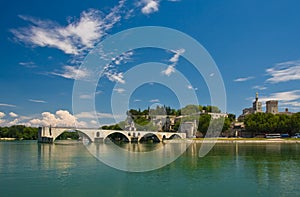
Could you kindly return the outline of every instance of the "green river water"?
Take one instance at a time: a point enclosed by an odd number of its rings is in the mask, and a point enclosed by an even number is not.
[[[177,160],[166,166],[156,170],[141,173],[120,171],[104,164],[93,156],[82,143],[64,141],[53,144],[39,144],[35,141],[22,141],[18,142],[0,142],[0,196],[55,196],[99,196],[103,197],[128,196],[230,196],[300,196],[300,144],[271,143],[267,144],[261,143],[240,143],[218,144],[203,158],[198,158],[198,152],[201,144],[192,144]],[[142,148],[150,150],[161,145],[138,144]],[[127,148],[134,145],[126,144]]]

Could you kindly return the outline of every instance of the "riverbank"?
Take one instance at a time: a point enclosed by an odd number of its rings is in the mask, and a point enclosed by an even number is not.
[[[0,141],[12,141],[16,140],[16,138],[0,138]]]
[[[238,143],[299,143],[300,145],[300,139],[298,138],[288,138],[284,139],[280,138],[273,139],[259,138],[195,138],[190,140],[192,140],[192,142],[199,143]]]

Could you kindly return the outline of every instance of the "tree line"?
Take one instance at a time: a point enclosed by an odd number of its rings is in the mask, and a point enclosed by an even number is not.
[[[291,136],[295,134],[296,133],[300,133],[300,112],[291,115],[281,114],[261,113],[251,114],[246,116],[244,122],[246,131],[251,132],[255,135],[259,134],[272,133],[286,133],[290,135]]]
[[[7,127],[0,127],[0,137],[3,138],[12,138],[28,140],[37,140],[38,134],[38,128],[27,127],[23,125],[13,125],[15,126]]]
[[[13,125],[15,126],[5,127],[0,127],[0,138],[14,138],[18,140],[37,140],[38,136],[38,128],[31,127],[27,127],[23,125]],[[56,139],[60,140],[73,139],[77,139],[79,138],[79,134],[76,130],[76,132],[64,132]]]

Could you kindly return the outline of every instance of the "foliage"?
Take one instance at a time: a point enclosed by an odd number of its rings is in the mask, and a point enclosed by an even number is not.
[[[198,130],[205,135],[211,120],[211,116],[205,113],[209,112],[213,112],[217,113],[221,112],[218,107],[214,106],[189,105],[188,105],[180,109],[177,110],[170,107],[162,106],[158,106],[154,109],[148,108],[142,111],[141,109],[135,110],[137,109],[130,109],[127,113],[128,117],[130,117],[134,122],[137,130],[158,130],[159,127],[152,121],[153,117],[161,115],[165,115],[166,116],[163,122],[165,123],[162,127],[162,131],[166,131],[166,132],[170,131],[170,116],[176,117],[181,116],[181,118],[177,119],[173,127],[173,131],[178,131],[180,126],[180,122],[196,121],[198,125]],[[224,121],[224,127],[221,129],[224,131],[229,129],[231,122],[235,120],[235,115],[230,114],[229,118],[225,118],[225,121],[220,119],[221,120],[214,120],[214,123],[211,128],[213,129],[220,125],[220,123]],[[102,129],[115,130],[125,129],[125,126],[128,119],[126,120],[114,125],[104,126],[103,125]]]
[[[101,127],[102,129],[107,130],[122,130],[122,128],[118,125],[120,124],[116,124],[114,125],[110,125],[106,126],[106,125]]]
[[[75,140],[79,139],[79,135],[78,131],[74,132],[64,132],[56,138],[58,139],[56,140],[65,140],[70,139]]]
[[[0,137],[3,138],[12,138],[28,140],[36,140],[38,135],[38,128],[26,127],[22,125],[13,125],[15,126],[7,127],[0,127]]]
[[[268,113],[258,113],[254,114],[251,114],[246,116],[244,121],[246,129],[246,131],[252,132],[253,134],[268,133],[288,133],[290,136],[296,134],[294,133],[300,132],[300,113],[298,113],[288,116],[290,115],[282,114],[276,114],[276,115]]]

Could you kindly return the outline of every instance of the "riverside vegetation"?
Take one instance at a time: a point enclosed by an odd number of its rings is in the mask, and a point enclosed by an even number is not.
[[[189,105],[181,109],[176,110],[165,106],[157,106],[156,109],[146,109],[142,111],[140,110],[131,109],[127,112],[129,117],[131,117],[135,124],[137,130],[158,130],[158,126],[151,121],[151,116],[165,114],[166,118],[164,126],[162,127],[162,131],[169,132],[169,131],[174,132],[178,131],[181,122],[196,120],[198,125],[197,135],[205,136],[211,120],[211,115],[207,114],[210,112],[220,112],[219,108],[214,106]],[[300,112],[291,115],[281,114],[259,113],[248,115],[246,116],[244,121],[245,127],[245,131],[252,133],[254,137],[259,134],[270,133],[288,133],[291,137],[296,133],[300,133]],[[15,125],[8,127],[0,127],[0,138],[11,138],[27,140],[36,140],[37,138],[38,129],[33,127],[28,127],[21,125]],[[224,124],[222,128],[222,133],[231,132],[231,125],[235,120],[235,114],[229,114],[224,120],[220,119],[213,120],[213,126],[218,126],[220,121],[224,121]],[[65,132],[57,138],[61,140],[68,139],[78,139],[79,135],[78,132]],[[102,126],[102,129],[115,130],[121,130],[125,128],[126,120],[114,125]],[[181,116],[170,131],[170,116],[177,117]],[[192,115],[198,113],[201,112],[201,115]],[[184,114],[193,114],[185,117]]]
[[[142,111],[139,109],[130,109],[127,113],[132,119],[135,123],[137,130],[158,130],[158,126],[157,126],[151,122],[151,115],[153,116],[161,114],[166,114],[165,124],[162,128],[162,131],[166,132],[170,131],[177,132],[181,123],[187,121],[196,120],[198,125],[197,136],[205,136],[209,126],[211,120],[211,116],[209,112],[219,113],[221,112],[218,107],[214,106],[189,105],[181,109],[176,110],[169,107],[163,106],[164,107],[157,106],[156,109],[146,109]],[[245,127],[244,131],[251,133],[253,137],[259,134],[274,133],[286,133],[292,136],[296,133],[300,133],[300,112],[291,115],[281,114],[259,113],[247,115],[244,121]],[[223,134],[232,132],[231,126],[235,121],[235,114],[228,114],[229,117],[216,119],[212,121],[213,128],[218,128],[220,122],[224,121],[222,129]],[[103,125],[102,129],[121,130],[125,128],[126,120],[114,125],[104,126]],[[172,116],[179,117],[176,122],[171,131],[170,129],[170,117]],[[199,113],[201,111],[201,115],[194,115]],[[186,113],[188,116],[184,116]]]

